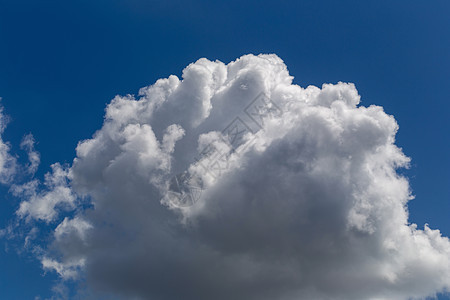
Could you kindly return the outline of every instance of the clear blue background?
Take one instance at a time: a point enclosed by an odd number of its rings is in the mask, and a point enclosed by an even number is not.
[[[285,61],[297,84],[303,86],[342,81],[354,82],[362,96],[362,105],[379,104],[399,121],[398,143],[412,159],[412,169],[402,172],[409,176],[416,199],[410,202],[410,220],[421,226],[428,222],[432,228],[439,228],[445,235],[450,236],[450,175],[449,171],[450,127],[450,0],[424,1],[374,1],[185,1],[104,0],[52,1],[0,0],[0,96],[11,121],[3,137],[12,143],[14,152],[21,154],[18,144],[25,133],[32,132],[38,142],[37,148],[42,154],[41,176],[52,162],[71,162],[78,141],[87,138],[101,126],[105,106],[115,94],[136,93],[140,87],[153,83],[156,79],[174,74],[179,76],[185,66],[201,57],[229,62],[244,54],[276,53]],[[44,275],[39,265],[28,253],[17,254],[14,248],[5,248],[3,241],[0,250],[0,299],[33,299],[35,295],[51,296],[50,288],[57,276],[51,274]],[[8,224],[19,201],[7,194],[7,187],[0,189],[0,229]]]

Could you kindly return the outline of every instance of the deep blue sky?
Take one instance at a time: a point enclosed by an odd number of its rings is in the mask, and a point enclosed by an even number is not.
[[[428,222],[432,228],[439,228],[445,235],[450,236],[450,161],[449,157],[450,95],[450,1],[379,1],[191,1],[97,0],[59,1],[0,0],[0,98],[11,120],[3,138],[12,142],[13,152],[20,153],[18,146],[23,135],[31,131],[38,142],[37,147],[42,156],[41,176],[53,162],[71,162],[78,141],[89,137],[101,124],[105,106],[115,94],[137,93],[139,88],[171,74],[180,75],[185,66],[201,57],[229,62],[244,54],[276,53],[285,61],[297,84],[303,86],[342,81],[355,83],[362,97],[362,105],[378,104],[395,117],[399,124],[398,143],[412,159],[411,170],[401,171],[409,177],[416,199],[409,203],[411,220],[421,226]],[[49,296],[54,275],[44,275],[38,263],[28,254],[17,254],[13,248],[5,252],[2,245],[0,252],[0,299],[33,299],[34,295]],[[18,203],[3,186],[0,190],[0,229],[8,224]]]

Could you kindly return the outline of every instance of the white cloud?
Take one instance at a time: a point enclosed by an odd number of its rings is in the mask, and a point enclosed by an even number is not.
[[[20,203],[20,206],[16,213],[20,217],[28,220],[35,219],[50,222],[54,220],[58,215],[57,208],[71,209],[75,208],[75,203],[77,199],[72,190],[68,185],[68,180],[69,170],[57,163],[51,166],[53,172],[50,172],[45,175],[45,183],[46,190],[40,191],[39,186],[40,184],[38,180],[33,180],[21,185],[13,185],[10,190],[17,196],[24,198],[25,200]]]
[[[53,270],[57,272],[62,278],[67,279],[73,279],[77,278],[78,274],[78,271],[80,267],[84,266],[85,262],[84,259],[82,259],[74,261],[66,262],[63,264],[55,260],[45,257],[41,260],[42,265],[45,270]]]
[[[27,167],[28,174],[29,173],[33,175],[34,175],[38,168],[40,163],[40,154],[34,148],[35,142],[34,138],[32,134],[29,134],[25,135],[21,143],[21,148],[25,150],[27,152],[29,163]]]
[[[10,154],[10,147],[9,143],[4,141],[0,136],[0,183],[9,183],[12,179],[16,171],[16,158]],[[3,134],[4,131],[8,122],[8,117],[3,114],[3,108],[0,104],[0,135]],[[1,96],[0,99],[1,101]]]
[[[81,270],[85,273],[88,285],[93,289],[114,293],[124,298],[137,297],[144,299],[281,299],[395,299],[422,298],[448,288],[450,283],[450,241],[436,230],[408,223],[407,203],[411,196],[408,180],[395,172],[410,161],[394,143],[398,124],[378,106],[359,107],[360,97],[354,85],[343,83],[303,88],[294,84],[282,60],[274,55],[248,55],[228,64],[201,59],[184,70],[182,81],[173,75],[141,90],[138,98],[117,96],[107,107],[104,125],[91,139],[79,143],[73,165],[67,170],[56,164],[46,179],[48,191],[36,192],[36,185],[21,191],[29,196],[18,209],[19,216],[49,221],[55,219],[62,204],[77,211],[74,218],[66,219],[57,227],[47,255],[42,261],[44,268],[56,270],[63,278],[72,278]],[[93,207],[85,209],[76,206],[76,195],[90,198]]]

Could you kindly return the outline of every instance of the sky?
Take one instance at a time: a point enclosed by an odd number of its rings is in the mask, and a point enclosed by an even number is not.
[[[193,268],[188,262],[174,259],[182,253],[164,254],[172,246],[184,249],[184,254],[201,266],[212,262],[214,255],[206,250],[201,257],[195,255],[194,240],[223,254],[217,261],[224,271],[216,273],[224,278],[238,270],[238,263],[227,261],[234,255],[245,253],[254,259],[266,261],[283,251],[285,258],[298,259],[287,251],[295,246],[291,224],[282,222],[283,209],[272,207],[273,216],[266,209],[272,206],[256,207],[252,215],[271,220],[283,238],[279,240],[263,229],[264,225],[246,216],[240,192],[252,195],[270,195],[257,187],[286,184],[285,200],[297,195],[290,180],[320,187],[307,194],[330,200],[310,207],[312,215],[303,216],[307,225],[318,229],[302,236],[313,245],[322,245],[318,235],[331,233],[342,224],[341,219],[331,216],[332,196],[319,193],[323,188],[336,185],[343,199],[361,192],[333,177],[347,156],[370,157],[369,166],[375,161],[403,164],[410,157],[409,168],[390,169],[374,179],[367,179],[376,193],[352,208],[348,224],[371,237],[366,245],[380,245],[388,239],[380,233],[405,220],[419,226],[412,236],[422,234],[425,225],[450,237],[449,117],[450,71],[450,3],[446,1],[226,1],[83,1],[0,1],[0,93],[3,115],[9,120],[0,137],[8,149],[3,156],[17,163],[13,178],[4,180],[0,190],[0,228],[5,229],[0,252],[0,299],[25,299],[78,296],[91,288],[118,295],[171,299],[176,296],[162,288],[146,289],[141,281],[122,282],[118,273],[128,274],[129,278],[155,276],[149,269],[157,270],[163,274],[154,280],[164,287],[164,270],[177,270],[180,277]],[[190,145],[209,130],[226,129],[228,119],[246,113],[219,103],[232,103],[236,97],[248,105],[261,90],[270,95],[280,110],[291,108],[283,117],[296,125],[268,124],[255,139],[260,148],[248,148],[231,163],[234,177],[218,180],[204,178],[203,207],[191,210],[179,209],[166,200],[167,211],[141,201],[142,195],[155,198],[160,191],[141,182],[147,180],[157,187],[163,167],[174,158],[180,170],[197,154]],[[301,292],[292,288],[299,282],[272,275],[296,270],[279,271],[280,266],[270,264],[254,265],[242,258],[241,264],[272,274],[249,283],[257,287],[270,280],[274,299],[287,299],[301,295],[363,299],[377,294],[369,290],[351,293],[352,286],[343,284],[347,289],[335,288],[333,280],[317,282],[331,271],[319,263],[303,266],[313,274]],[[418,295],[450,285],[438,282],[450,274],[447,268],[437,275],[426,261],[415,272],[429,275],[429,282],[418,285],[415,278],[401,279],[401,272],[381,254],[374,254],[407,288],[416,285]],[[315,164],[311,172],[282,169],[283,158],[298,157],[304,160],[335,158],[336,168],[324,171]],[[194,222],[198,228],[187,233],[178,228],[170,237],[161,234],[163,221],[148,221],[141,214],[147,209],[155,212],[154,220],[179,220],[168,213],[181,214],[182,223]],[[57,199],[65,209],[54,215],[52,209],[40,214],[33,210],[33,199]],[[390,206],[381,200],[394,198],[400,204],[408,198],[404,182],[391,171],[407,178],[414,199],[407,203],[409,217],[403,214],[402,206]],[[351,247],[341,241],[354,240],[337,229],[343,240],[331,241],[345,254],[368,250],[356,242]],[[357,110],[356,106],[382,106],[385,113],[394,116],[399,127],[393,148],[390,138],[395,132],[395,125],[383,113]],[[153,113],[148,103],[157,102],[159,93],[172,102],[148,121],[143,112]],[[332,127],[324,126],[332,120],[344,129],[341,137],[348,149],[334,144]],[[240,227],[228,227],[216,220],[219,208],[221,218],[232,220],[252,237],[248,243],[237,233]],[[365,117],[380,125],[380,133],[368,125],[359,135],[352,126]],[[359,165],[347,172],[355,185],[363,184],[364,168]],[[236,289],[235,299],[257,297],[258,293],[245,286]],[[61,279],[79,271],[87,287]],[[435,238],[441,249],[434,259],[441,261],[450,247],[445,246],[445,239]],[[28,155],[38,152],[40,164],[34,175]],[[394,258],[408,267],[416,250]],[[228,286],[210,282],[212,288],[199,297],[210,296]],[[273,166],[273,178],[248,175],[263,172],[264,165]],[[171,75],[184,80],[182,84],[172,77],[153,89],[139,90]],[[416,249],[409,235],[403,238],[398,249]],[[392,299],[405,297],[403,289],[386,289]],[[217,94],[211,110],[194,99],[207,99]],[[289,245],[260,252],[255,250],[260,244]],[[283,102],[290,97],[311,103],[304,107]],[[123,230],[125,237],[116,237],[104,222]],[[341,108],[328,102],[335,94],[343,97]],[[300,252],[302,257],[315,262],[311,248]],[[128,98],[129,94],[142,97],[143,109]],[[29,132],[34,138],[34,143],[20,147],[22,141]],[[74,262],[81,257],[87,257],[86,272]],[[148,123],[163,146],[155,148],[150,127],[143,125]],[[140,261],[144,267],[135,274],[129,268]],[[208,277],[199,271],[192,287]],[[287,200],[285,206],[300,214],[301,209]],[[235,200],[226,205],[216,203],[225,196]],[[118,245],[127,241],[127,236],[135,238],[128,248]],[[376,278],[361,276],[376,289]],[[144,252],[155,250],[155,258],[146,260]],[[344,133],[355,130],[358,143]],[[205,145],[216,139],[213,135],[204,135]],[[343,277],[354,282],[351,270],[346,270]],[[108,157],[117,164],[102,164],[102,157]],[[237,83],[228,87],[223,73]],[[312,157],[299,155],[301,149],[310,150]],[[48,184],[33,187],[32,182],[44,183],[48,171]],[[30,236],[32,246],[24,246],[25,236]],[[278,143],[273,131],[285,134]],[[376,146],[386,152],[373,157]],[[90,226],[94,228],[92,236],[83,236]],[[320,254],[317,259],[331,257],[329,251]],[[207,58],[189,69],[184,69],[201,58]],[[276,172],[285,176],[285,181],[277,181]],[[229,195],[230,186],[238,186],[235,194]],[[38,233],[33,239],[29,233],[34,227]],[[318,137],[331,131],[325,142]],[[154,249],[152,239],[164,246]],[[105,110],[116,94],[121,96]],[[94,237],[105,243],[88,243]],[[389,223],[389,209],[396,219]],[[375,268],[361,263],[361,270]],[[314,294],[310,287],[319,288],[320,294]],[[319,173],[323,181],[314,183]],[[368,222],[360,221],[367,212]],[[322,90],[307,89],[310,84]],[[247,93],[239,92],[243,84]],[[185,287],[194,297],[199,295]],[[317,133],[308,139],[308,132]],[[268,57],[258,54],[277,54]]]

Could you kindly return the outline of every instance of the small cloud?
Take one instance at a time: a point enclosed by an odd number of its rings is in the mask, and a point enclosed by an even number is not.
[[[27,152],[29,163],[27,167],[27,172],[30,174],[34,175],[38,168],[40,163],[40,154],[34,149],[35,141],[33,136],[30,132],[30,134],[25,135],[21,142],[20,147]]]

